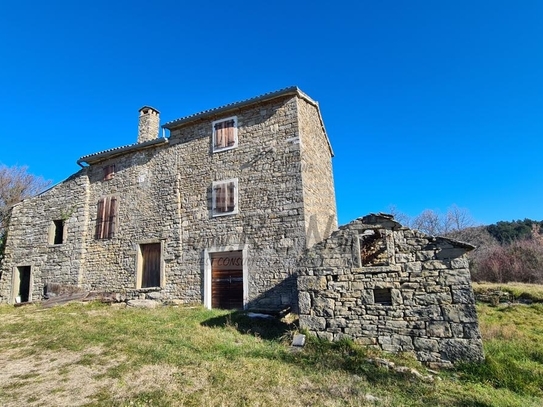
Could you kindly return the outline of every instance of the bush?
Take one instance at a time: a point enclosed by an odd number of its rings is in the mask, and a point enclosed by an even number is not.
[[[537,240],[528,240],[515,241],[508,245],[498,245],[490,247],[483,251],[475,252],[472,259],[472,276],[474,280],[500,283],[504,283],[513,281],[527,283],[543,283],[543,247]]]

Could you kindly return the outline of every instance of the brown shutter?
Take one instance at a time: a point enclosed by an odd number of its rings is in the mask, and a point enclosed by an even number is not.
[[[225,136],[224,123],[217,123],[215,126],[215,137],[216,139],[215,144],[215,148],[224,148],[226,145]]]
[[[228,209],[226,209],[230,212],[235,210],[235,184],[234,182],[230,182],[228,185]]]
[[[104,209],[101,236],[102,239],[107,238],[109,235],[109,229],[110,223],[109,225],[110,213],[110,197],[106,197],[104,201]]]
[[[102,234],[103,217],[104,205],[104,200],[103,198],[98,201],[97,210],[97,215],[95,233],[95,239],[100,239]]]
[[[225,122],[227,134],[227,140],[228,146],[232,146],[235,144],[234,129],[234,120],[232,120],[226,123]]]
[[[220,200],[221,212],[226,212],[227,210],[227,186],[224,182],[220,187],[221,191],[221,196]]]
[[[214,209],[216,213],[218,213],[223,212],[221,204],[222,204],[222,190],[221,185],[219,185],[214,188],[215,193],[214,200]]]
[[[115,236],[116,229],[117,207],[116,209],[117,199],[114,197],[112,197],[110,203],[110,208],[108,221],[108,225],[109,229],[107,237],[110,239]]]

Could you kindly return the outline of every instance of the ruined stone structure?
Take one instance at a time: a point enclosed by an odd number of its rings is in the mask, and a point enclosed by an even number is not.
[[[483,360],[483,353],[467,259],[464,254],[474,248],[468,244],[445,238],[428,236],[420,232],[403,227],[389,215],[367,215],[356,220],[334,232],[331,236],[310,248],[299,263],[298,274],[300,326],[319,337],[331,340],[347,338],[391,352],[405,351],[414,352],[417,358],[424,362],[447,364],[460,360],[473,361]]]
[[[204,303],[207,307],[277,309],[297,305],[295,264],[304,249],[337,228],[337,221],[331,162],[332,151],[317,103],[297,88],[293,87],[168,122],[162,127],[170,132],[168,138],[159,137],[159,111],[147,105],[140,110],[138,143],[83,156],[78,162],[83,168],[71,177],[38,196],[24,201],[13,208],[0,285],[0,301],[8,302],[40,300],[50,286],[76,286],[82,289],[123,293],[128,299],[150,295],[192,303]]]

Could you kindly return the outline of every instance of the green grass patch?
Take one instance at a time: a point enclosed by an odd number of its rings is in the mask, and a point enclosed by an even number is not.
[[[368,358],[385,357],[399,365],[412,367],[424,374],[429,374],[411,355],[392,355],[380,353],[347,340],[332,343],[309,336],[302,351],[292,352],[289,345],[297,325],[286,321],[249,318],[243,313],[191,308],[166,307],[150,310],[110,307],[104,304],[74,304],[48,309],[31,306],[17,308],[0,306],[3,328],[0,332],[0,359],[7,361],[4,372],[14,370],[11,375],[4,373],[5,382],[0,384],[0,405],[10,406],[13,390],[30,406],[40,403],[33,399],[33,394],[55,394],[55,389],[63,389],[61,396],[85,382],[85,396],[75,392],[74,397],[83,397],[87,406],[246,406],[309,405],[352,406],[367,405],[394,406],[537,406],[543,397],[543,305],[478,306],[481,327],[487,359],[483,364],[467,364],[440,373],[434,382],[425,382],[408,373],[396,373],[368,362]],[[16,371],[23,361],[29,372]],[[378,397],[376,402],[366,400],[367,395]]]
[[[528,300],[536,302],[543,302],[543,285],[536,284],[514,283],[506,283],[502,284],[494,283],[473,283],[473,289],[476,294],[480,294],[487,295],[496,291],[501,291],[509,293],[514,300]]]

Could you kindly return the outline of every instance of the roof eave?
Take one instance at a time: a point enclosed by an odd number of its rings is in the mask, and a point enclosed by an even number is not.
[[[133,144],[116,148],[93,154],[81,157],[76,163],[81,166],[82,163],[85,163],[89,165],[92,165],[105,160],[131,152],[145,149],[168,143],[168,139],[164,138],[159,138],[152,140],[141,143]]]

